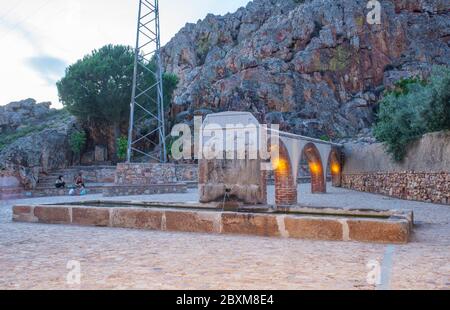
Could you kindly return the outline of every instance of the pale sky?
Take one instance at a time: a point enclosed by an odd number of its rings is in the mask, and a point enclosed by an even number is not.
[[[138,0],[0,0],[0,105],[28,98],[35,98],[38,102],[50,100],[55,108],[60,108],[55,82],[63,76],[65,67],[71,64],[93,50],[109,43],[130,45],[134,46],[135,38]],[[205,17],[208,13],[223,14],[236,11],[240,7],[246,5],[250,0],[160,0],[160,9],[162,44],[166,43],[188,22],[194,22]]]

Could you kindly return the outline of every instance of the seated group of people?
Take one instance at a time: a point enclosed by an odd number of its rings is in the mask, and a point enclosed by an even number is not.
[[[81,171],[74,179],[74,183],[76,188],[80,190],[84,190],[85,188],[85,186],[83,178]],[[60,175],[56,181],[55,184],[55,186],[57,189],[66,188],[66,183],[64,179],[64,176]]]

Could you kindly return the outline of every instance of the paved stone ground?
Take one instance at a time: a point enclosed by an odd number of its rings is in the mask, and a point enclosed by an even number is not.
[[[330,289],[450,289],[450,207],[446,206],[403,201],[369,194],[331,188],[328,195],[308,195],[308,185],[302,185],[300,199],[303,204],[315,206],[330,206],[389,209],[406,209],[415,211],[417,224],[412,242],[406,245],[389,245],[298,240],[254,237],[158,232],[121,229],[11,223],[11,205],[30,201],[2,201],[0,207],[0,289]],[[180,201],[197,201],[195,189],[186,194],[174,194],[120,198],[125,200]],[[74,259],[81,263],[81,285],[70,285],[66,283],[67,262]],[[367,264],[372,260],[379,261],[383,282],[378,286],[367,284],[368,269]],[[96,194],[86,197],[65,197],[33,199],[32,203],[70,201],[102,198]],[[269,191],[269,200],[273,200],[273,186]]]

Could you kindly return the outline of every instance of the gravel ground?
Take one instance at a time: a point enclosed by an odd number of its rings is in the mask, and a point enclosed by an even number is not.
[[[389,245],[316,241],[235,236],[159,232],[121,229],[14,223],[11,222],[11,206],[18,203],[64,202],[91,199],[101,199],[101,196],[45,198],[0,202],[0,289],[450,289],[450,207],[446,206],[405,201],[346,190],[330,188],[329,195],[308,195],[308,185],[301,185],[299,199],[303,205],[341,207],[414,210],[417,224],[412,242],[406,245]],[[125,200],[172,201],[198,201],[196,190],[191,190],[186,194],[171,194],[119,198]],[[67,282],[67,262],[75,260],[81,263],[81,284],[71,284]],[[370,262],[379,263],[382,279],[378,286],[367,282]],[[269,187],[269,201],[273,201],[274,187]]]

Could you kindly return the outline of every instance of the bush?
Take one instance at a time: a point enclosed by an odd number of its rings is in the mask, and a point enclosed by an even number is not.
[[[70,135],[69,140],[70,147],[72,151],[75,155],[80,155],[86,144],[86,133],[83,131],[75,131]]]
[[[330,137],[326,135],[323,135],[318,138],[323,141],[330,142],[331,141]]]
[[[126,137],[122,136],[117,141],[117,156],[119,160],[124,160],[127,158],[128,144],[128,140]]]
[[[378,115],[378,121],[374,129],[374,133],[377,139],[385,143],[387,151],[391,154],[396,161],[400,161],[404,159],[409,144],[419,138],[425,133],[430,132],[450,129],[450,69],[446,67],[436,67],[428,81],[417,78],[404,79],[399,82],[394,90],[386,94],[380,104],[380,109]]]
[[[427,131],[431,132],[443,130],[450,130],[450,68],[441,68],[436,70],[437,73],[431,77],[431,81],[428,88],[426,88],[427,94],[426,98],[428,99],[427,104],[422,116],[426,123]]]

